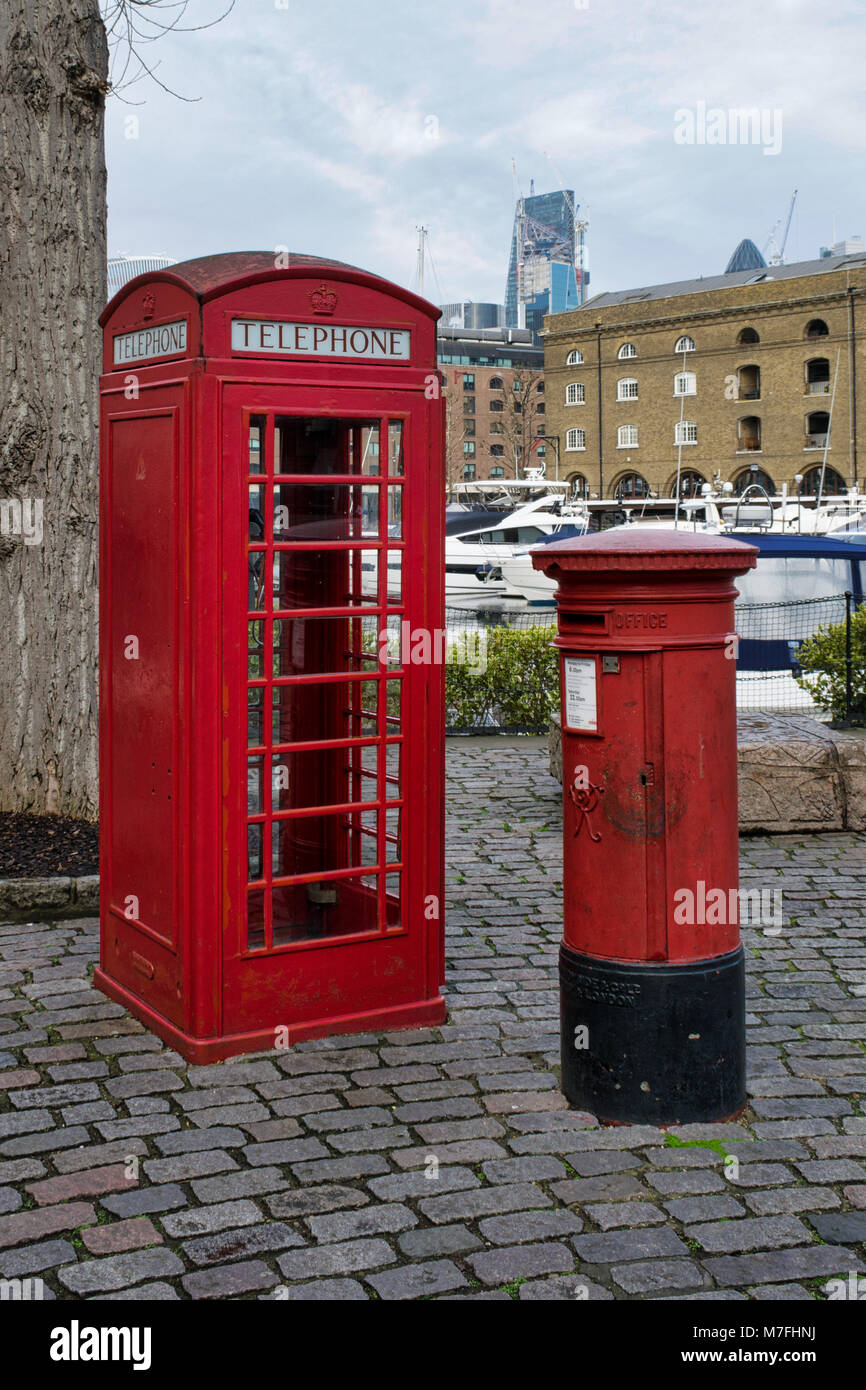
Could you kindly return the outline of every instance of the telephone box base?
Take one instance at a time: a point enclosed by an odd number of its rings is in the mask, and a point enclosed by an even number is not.
[[[679,964],[626,963],[582,955],[563,945],[560,950],[562,1090],[570,1104],[608,1123],[649,1123],[661,1125],[722,1121],[735,1117],[746,1105],[745,1052],[745,976],[743,948],[713,959]]]
[[[162,1015],[153,1010],[141,999],[113,980],[97,967],[94,973],[94,985],[114,1001],[122,1005],[151,1031],[161,1038],[191,1064],[205,1065],[245,1053],[270,1051],[276,1048],[277,1025],[242,1033],[202,1038],[192,1036],[178,1028]],[[303,1041],[331,1036],[435,1026],[444,1022],[446,1015],[445,999],[437,995],[430,999],[371,1012],[315,1020],[294,1026],[279,1027],[281,1046],[288,1047]]]

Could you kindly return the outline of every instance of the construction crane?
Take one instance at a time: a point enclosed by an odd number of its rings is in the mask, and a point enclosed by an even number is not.
[[[550,163],[559,184],[560,189],[564,195],[573,220],[575,231],[575,267],[578,302],[582,303],[585,297],[585,286],[584,282],[585,272],[586,233],[590,225],[588,220],[579,218],[578,213],[580,209],[579,204],[575,207],[569,194],[565,187],[562,175],[549,152],[544,151],[546,157]]]
[[[784,255],[791,224],[794,208],[799,190],[795,188],[790,202],[784,232],[780,247],[776,243],[776,234],[781,224],[781,218],[777,220],[772,229],[763,249],[765,257],[770,246],[774,248],[769,258],[768,265],[784,265]]]

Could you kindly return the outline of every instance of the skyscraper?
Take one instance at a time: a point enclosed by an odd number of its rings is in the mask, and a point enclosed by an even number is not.
[[[516,206],[505,298],[505,321],[508,326],[530,328],[536,341],[545,313],[556,313],[575,308],[584,303],[589,276],[583,267],[582,243],[583,227],[577,224],[573,190],[562,191],[519,197]]]

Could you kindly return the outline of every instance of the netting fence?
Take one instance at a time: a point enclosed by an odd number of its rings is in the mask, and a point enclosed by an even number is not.
[[[736,603],[737,710],[806,715],[822,720],[857,720],[866,705],[866,606],[857,606],[850,593],[779,603]],[[448,671],[447,722],[451,733],[546,732],[550,715],[559,705],[557,654],[549,646],[557,624],[555,608],[519,609],[493,605],[446,608],[447,642],[454,657]]]

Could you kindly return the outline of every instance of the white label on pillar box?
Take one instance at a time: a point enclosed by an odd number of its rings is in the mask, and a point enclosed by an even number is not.
[[[565,657],[564,662],[564,683],[565,725],[567,729],[597,732],[597,679],[595,658]]]
[[[144,328],[115,336],[113,340],[113,361],[115,366],[185,352],[187,347],[187,320],[180,321]]]
[[[231,346],[233,351],[294,356],[314,356],[362,358],[379,360],[408,361],[411,355],[411,331],[407,329],[393,329],[381,326],[343,326],[336,324],[282,322],[247,319],[233,319],[231,325]]]

